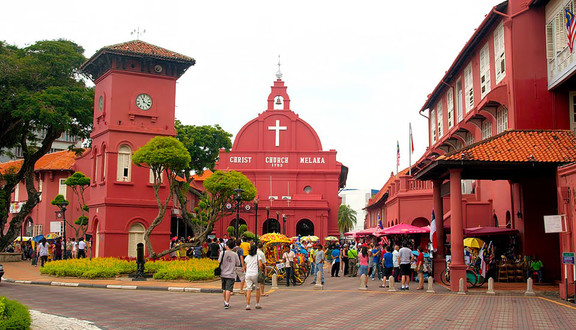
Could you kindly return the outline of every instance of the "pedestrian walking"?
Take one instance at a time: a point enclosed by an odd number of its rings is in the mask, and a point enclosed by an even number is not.
[[[241,266],[240,260],[237,253],[232,250],[235,246],[234,240],[229,240],[226,245],[225,251],[223,251],[218,259],[220,263],[221,273],[221,286],[223,291],[224,303],[224,308],[229,310],[230,306],[230,297],[233,291],[236,277],[236,268]]]
[[[348,250],[349,252],[348,244],[344,244],[342,249],[341,256],[341,271],[343,272],[343,276],[347,276],[349,272],[349,263]]]
[[[340,246],[336,244],[336,247],[332,250],[331,254],[333,259],[332,264],[331,273],[331,277],[339,277],[340,261]]]
[[[81,237],[79,238],[78,247],[78,259],[85,258],[86,258],[86,242],[85,242],[83,237]]]
[[[293,266],[295,255],[295,254],[289,247],[285,247],[284,253],[282,257],[284,261],[286,272],[286,286],[290,286],[290,282],[292,281],[292,282],[295,287],[296,283]]]
[[[361,251],[358,256],[359,263],[359,267],[358,276],[362,276],[363,275],[368,276],[369,266],[369,260],[370,258],[368,248],[365,244],[361,247]]]
[[[393,265],[394,269],[393,270],[393,275],[396,283],[400,281],[400,266],[399,249],[400,249],[398,245],[395,245],[394,247],[394,251],[392,252],[393,256]]]
[[[388,280],[392,277],[393,265],[393,255],[391,251],[391,247],[390,246],[386,246],[385,251],[386,249],[386,252],[383,256],[382,260],[383,268],[383,276],[381,288],[385,288],[387,287],[386,282]]]
[[[381,249],[379,246],[375,246],[372,250],[372,264],[373,266],[371,278],[374,282],[376,276],[378,280],[382,280],[381,259]]]
[[[357,259],[358,253],[356,249],[357,248],[350,248],[348,251],[349,267],[349,271],[348,276],[352,277],[356,277],[358,270],[358,266]]]
[[[401,273],[402,277],[402,286],[400,290],[409,290],[409,286],[411,271],[411,262],[413,258],[412,251],[408,246],[408,242],[403,242],[403,247],[399,250],[400,266]]]
[[[55,239],[54,254],[54,260],[61,260],[62,258],[62,242],[60,237],[59,237]]]
[[[423,249],[420,245],[419,247],[418,245],[417,250],[419,253],[417,258],[416,269],[418,275],[419,283],[417,290],[423,290],[424,286],[424,256]]]
[[[323,272],[324,267],[324,263],[326,259],[324,249],[323,251],[323,247],[321,244],[317,244],[317,251],[316,251],[314,260],[315,262],[315,270],[312,284],[316,284],[317,277],[317,273],[320,272],[321,274],[321,284],[324,285],[324,270]]]
[[[269,295],[265,293],[265,280],[267,276],[267,271],[266,267],[267,261],[265,254],[263,251],[263,247],[264,245],[262,241],[258,242],[258,248],[257,253],[262,263],[262,269],[259,270],[258,277],[258,281],[260,288],[259,288],[261,292],[261,296],[267,296]]]
[[[257,246],[253,243],[249,248],[249,252],[245,259],[244,267],[243,269],[245,272],[246,296],[246,310],[251,310],[251,295],[252,291],[256,290],[256,302],[255,309],[261,309],[260,301],[261,293],[258,281],[258,273],[263,267],[262,261],[259,257],[257,251]]]
[[[45,267],[44,266],[47,261],[49,253],[49,245],[44,237],[42,239],[38,245],[37,252],[37,253],[40,258],[41,263],[41,267]]]

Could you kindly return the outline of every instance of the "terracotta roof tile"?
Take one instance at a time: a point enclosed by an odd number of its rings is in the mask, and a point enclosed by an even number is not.
[[[576,161],[576,134],[569,130],[508,130],[495,136],[442,156],[438,157],[438,160],[465,160],[499,162],[552,162],[563,163]]]
[[[177,53],[173,51],[150,44],[140,40],[135,40],[127,42],[104,47],[100,50],[108,50],[119,51],[125,53],[131,54],[146,55],[151,55],[157,57],[169,59],[173,59],[187,61],[195,61],[193,58]]]
[[[35,171],[42,170],[71,170],[75,162],[76,154],[71,151],[61,151],[58,152],[47,154],[42,157],[36,162],[35,167]],[[11,169],[18,171],[22,167],[23,160],[16,160],[0,164],[0,173],[5,173],[6,170]]]

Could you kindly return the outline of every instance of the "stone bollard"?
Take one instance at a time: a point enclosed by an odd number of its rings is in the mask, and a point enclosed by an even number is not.
[[[278,289],[278,285],[277,274],[273,274],[272,277],[272,284],[271,289]]]
[[[363,274],[360,278],[360,285],[359,290],[367,290],[367,278],[365,274]]]
[[[463,295],[465,295],[466,294],[465,289],[465,283],[464,278],[460,278],[459,281],[459,289],[458,294]]]
[[[316,283],[314,287],[315,290],[323,290],[322,277],[322,275],[320,271],[319,270],[316,274],[316,278],[315,281]]]
[[[428,287],[426,292],[429,293],[435,293],[434,286],[433,287],[434,281],[434,280],[432,276],[429,276],[428,279]]]
[[[530,276],[527,281],[527,289],[525,293],[523,293],[527,296],[534,296],[535,294],[533,290],[533,280]]]
[[[494,280],[491,276],[488,280],[488,289],[487,294],[491,295],[495,295],[494,286]]]
[[[394,277],[390,277],[389,280],[389,290],[387,291],[392,292],[396,292],[397,290],[395,288],[395,282]]]

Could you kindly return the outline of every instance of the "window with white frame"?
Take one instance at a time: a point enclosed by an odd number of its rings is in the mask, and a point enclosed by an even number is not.
[[[35,224],[33,228],[33,235],[31,236],[35,236],[43,234],[43,225],[39,224]]]
[[[438,113],[436,114],[437,120],[437,124],[438,138],[440,139],[443,135],[443,110],[442,101],[440,100],[437,105],[436,112]]]
[[[463,117],[463,97],[462,82],[460,79],[456,84],[456,104],[457,118],[457,122],[458,122],[462,121]]]
[[[448,128],[450,128],[454,126],[454,110],[453,93],[453,89],[449,88],[446,95],[447,105],[448,124]]]
[[[473,80],[472,65],[471,63],[465,68],[464,72],[465,96],[465,100],[466,112],[470,111],[473,107],[474,106],[473,85]]]
[[[131,180],[131,148],[126,145],[120,145],[118,152],[117,175],[117,181],[121,181],[128,182]]]
[[[508,127],[508,112],[507,108],[503,105],[501,105],[497,110],[497,133],[500,133],[505,131]]]
[[[18,202],[19,200],[19,193],[20,183],[19,183],[15,185],[14,194],[13,202],[14,200],[14,202]]]
[[[152,184],[154,183],[154,173],[151,168],[150,170],[149,177],[149,183]],[[160,177],[160,183],[163,183],[164,181],[163,179],[164,175],[163,177],[163,172],[161,172]]]
[[[41,202],[42,198],[43,183],[41,174],[38,174],[38,187],[39,199]]]
[[[432,143],[436,142],[436,120],[435,111],[434,109],[430,109],[430,129],[431,139]]]
[[[489,45],[488,43],[480,50],[480,72],[481,94],[481,98],[485,97],[491,89],[490,82],[490,72],[489,49]]]
[[[467,146],[473,144],[474,144],[475,140],[474,142],[474,137],[472,133],[468,132],[465,135],[465,142]]]
[[[504,30],[502,21],[495,30],[493,34],[494,44],[495,71],[496,79],[496,85],[504,78],[506,74],[505,55]]]
[[[65,200],[67,197],[67,185],[65,184],[66,178],[60,178],[59,181],[59,194],[63,196]]]
[[[569,98],[570,96],[569,102],[570,108],[569,106],[570,118],[570,129],[573,130],[576,134],[576,91],[571,91],[573,92],[569,92]]]
[[[488,138],[492,136],[492,123],[490,120],[486,119],[482,121],[481,127],[482,135],[482,139],[484,139]]]

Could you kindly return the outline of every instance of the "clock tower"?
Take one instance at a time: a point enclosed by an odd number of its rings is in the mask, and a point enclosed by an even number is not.
[[[95,82],[95,91],[93,130],[91,134],[92,148],[77,161],[78,168],[92,178],[87,201],[89,208],[89,231],[93,236],[94,256],[135,256],[136,244],[143,241],[143,233],[158,213],[157,204],[151,184],[150,171],[133,165],[131,160],[133,152],[156,136],[174,136],[176,80],[196,61],[192,58],[142,41],[135,40],[102,48],[81,66],[81,71]],[[150,236],[156,252],[168,248],[170,235],[170,211]],[[161,189],[162,195],[167,196],[167,186]]]

